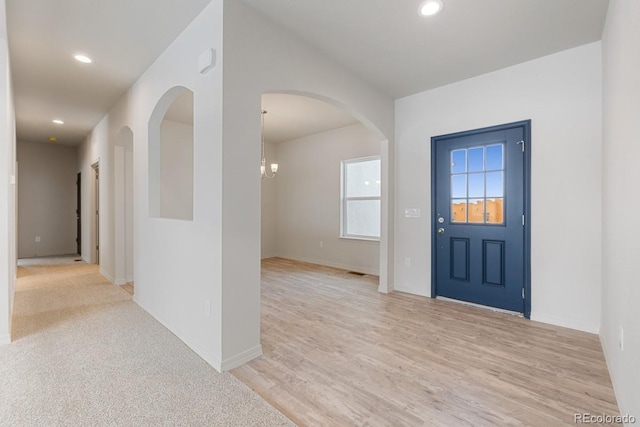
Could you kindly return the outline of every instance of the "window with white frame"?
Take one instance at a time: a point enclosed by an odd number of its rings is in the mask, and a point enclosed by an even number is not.
[[[345,160],[341,161],[341,237],[358,239],[379,240],[380,236],[381,184],[380,156]]]

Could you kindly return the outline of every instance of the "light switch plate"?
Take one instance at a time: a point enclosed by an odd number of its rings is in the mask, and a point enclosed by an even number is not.
[[[421,216],[421,210],[418,208],[405,208],[405,217],[408,218],[420,218]]]

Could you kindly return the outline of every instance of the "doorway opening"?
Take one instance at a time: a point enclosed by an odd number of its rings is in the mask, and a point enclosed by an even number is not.
[[[262,178],[261,250],[263,259],[277,257],[323,265],[379,277],[379,290],[387,293],[386,260],[387,240],[384,209],[387,205],[387,155],[388,141],[336,102],[310,94],[281,92],[263,94],[261,108],[267,112],[264,116],[265,157],[267,164],[278,163],[275,179]],[[353,198],[345,202],[345,164],[352,166],[354,175],[351,182],[367,193],[355,192]],[[344,224],[353,225],[359,214],[366,225],[367,236],[345,231]],[[345,205],[349,206],[350,221],[345,221]],[[370,172],[371,177],[359,176],[360,172]],[[356,200],[361,195],[368,200]],[[365,163],[368,167],[355,167]]]
[[[92,242],[95,242],[92,246],[92,263],[100,265],[100,188],[99,165],[99,161],[91,165],[93,173],[92,186],[93,190],[92,223]]]

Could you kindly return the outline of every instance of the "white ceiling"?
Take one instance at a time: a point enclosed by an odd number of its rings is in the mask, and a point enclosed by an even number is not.
[[[600,39],[608,6],[609,0],[443,0],[444,7],[441,13],[433,17],[423,17],[417,12],[423,0],[244,0],[244,1],[336,59],[371,83],[397,98],[475,76]]]
[[[78,144],[179,33],[203,10],[210,0],[7,0],[7,22],[11,65],[15,96],[18,140],[42,142],[54,135],[61,144]],[[72,56],[80,51],[94,59],[93,64],[82,64],[75,61]],[[66,122],[63,126],[52,124],[56,117]]]
[[[268,112],[264,118],[264,128],[265,142],[277,143],[294,139],[353,124],[359,123],[351,114],[326,102],[307,97],[289,94],[264,94],[262,98],[262,109]]]
[[[423,0],[242,0],[360,75],[367,81],[396,98],[481,74],[600,39],[609,0],[444,0],[445,7],[440,15],[430,18],[420,17],[417,11]],[[16,103],[18,140],[45,142],[49,136],[56,136],[62,144],[78,144],[153,61],[211,0],[6,0],[11,63]],[[285,95],[268,95],[263,98],[263,108],[269,111],[266,119],[267,139],[277,142],[353,123],[353,119],[323,102]],[[74,62],[72,54],[83,52],[93,57],[95,63],[87,65]],[[67,122],[62,126],[52,124],[54,117]]]

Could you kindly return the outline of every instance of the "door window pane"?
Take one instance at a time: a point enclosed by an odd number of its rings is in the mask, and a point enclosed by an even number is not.
[[[480,172],[484,170],[484,147],[478,147],[474,148],[468,149],[468,168],[467,172]]]
[[[486,173],[486,197],[503,197],[504,191],[504,181],[503,177],[505,173],[501,171],[499,172],[490,172]]]
[[[486,170],[503,170],[503,144],[498,145],[494,145],[486,147]]]
[[[452,222],[457,223],[467,223],[467,199],[460,199],[458,200],[453,200],[451,206],[451,214]]]
[[[484,199],[470,199],[468,203],[468,223],[484,223]]]
[[[451,168],[451,174],[466,173],[466,150],[454,150],[451,154],[452,163]]]
[[[485,192],[484,185],[484,173],[475,173],[473,174],[468,174],[469,184],[469,197],[473,197],[477,198],[480,197],[484,197]]]
[[[451,178],[452,185],[451,192],[451,198],[466,198],[467,196],[466,180],[467,176],[465,173],[461,175],[453,175]]]
[[[485,212],[486,219],[486,223],[493,224],[500,224],[504,223],[503,218],[504,213],[503,208],[503,198],[493,198],[491,199],[486,199],[486,214]]]
[[[491,224],[504,224],[505,175],[504,170],[505,166],[504,143],[495,144],[451,151],[451,222],[456,223]]]

